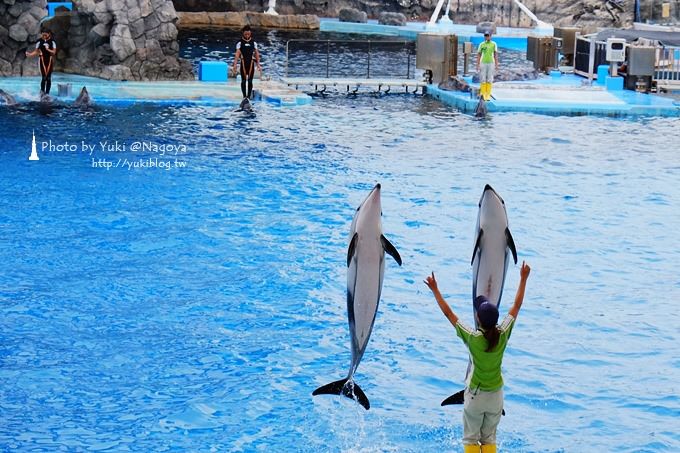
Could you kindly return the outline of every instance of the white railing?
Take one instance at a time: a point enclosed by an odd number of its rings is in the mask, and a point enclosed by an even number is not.
[[[654,75],[652,80],[656,83],[657,89],[667,89],[676,90],[680,89],[680,47],[660,47],[657,51]]]

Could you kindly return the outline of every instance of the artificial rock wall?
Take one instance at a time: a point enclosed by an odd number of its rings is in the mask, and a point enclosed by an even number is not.
[[[43,26],[52,29],[59,50],[55,66],[56,71],[79,74],[117,80],[191,80],[195,79],[190,62],[179,58],[176,23],[178,19],[172,0],[72,0],[75,11],[59,13],[53,18],[44,22]],[[0,0],[0,75],[38,75],[37,58],[26,58],[24,53],[27,48],[32,48],[39,35],[41,25],[39,20],[47,15],[45,0],[26,1],[16,0]]]
[[[564,26],[581,26],[589,29],[597,27],[624,26],[632,24],[634,0],[524,0],[523,3],[543,21]],[[339,11],[344,8],[352,8],[366,12],[369,18],[377,19],[381,12],[397,12],[402,13],[411,20],[428,20],[436,6],[438,0],[276,0],[276,11],[280,14],[310,14],[322,17],[338,17]],[[530,18],[520,10],[513,0],[452,0],[450,16],[455,23],[474,24],[485,21],[493,21],[498,26],[529,27],[533,26]],[[250,11],[255,12],[264,12],[268,6],[268,0],[172,0],[177,11],[208,12]],[[445,1],[442,13],[446,6]]]
[[[38,74],[38,68],[35,58],[29,60],[25,56],[25,51],[29,48],[34,48],[35,41],[39,38],[40,26],[40,19],[46,15],[46,0],[25,1],[5,0],[0,0],[0,76],[34,75]]]
[[[55,69],[62,72],[82,74],[116,80],[193,80],[194,76],[190,62],[179,58],[179,47],[175,23],[178,18],[171,0],[73,0],[74,12],[57,16],[46,23],[54,32],[60,49]]]

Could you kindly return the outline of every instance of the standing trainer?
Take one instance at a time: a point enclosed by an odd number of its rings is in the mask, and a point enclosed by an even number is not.
[[[30,52],[26,52],[27,57],[39,56],[39,66],[42,78],[41,81],[41,93],[49,94],[51,87],[51,77],[54,67],[54,63],[57,50],[56,42],[52,39],[52,34],[50,30],[43,30],[41,33],[41,38],[36,42],[35,49]]]
[[[477,63],[477,70],[479,75],[480,85],[480,94],[485,101],[491,100],[491,88],[493,81],[495,71],[499,67],[497,46],[495,42],[491,40],[491,36],[490,32],[484,32],[484,41],[478,46]]]
[[[250,99],[252,94],[254,71],[256,65],[261,75],[262,69],[260,63],[260,56],[257,44],[252,38],[251,26],[247,25],[242,28],[242,36],[236,47],[236,52],[233,65],[234,73],[240,59],[241,88],[244,99]]]

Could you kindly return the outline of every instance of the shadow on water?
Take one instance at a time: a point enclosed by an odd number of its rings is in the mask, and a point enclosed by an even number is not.
[[[72,104],[56,101],[44,102],[46,101],[28,101],[30,102],[12,105],[6,107],[7,112],[11,114],[22,115],[32,115],[36,114],[40,116],[47,116],[45,117],[70,115],[77,112],[86,115],[97,114],[102,110],[95,105],[81,106],[76,106]]]

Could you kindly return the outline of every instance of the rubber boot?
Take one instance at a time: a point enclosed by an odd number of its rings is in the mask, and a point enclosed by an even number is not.
[[[485,445],[481,445],[481,453],[495,453],[497,452],[496,445],[494,444],[487,444]]]
[[[476,444],[471,444],[473,445],[464,445],[464,453],[480,453],[480,446]]]
[[[485,82],[484,85],[483,96],[485,101],[490,101],[491,85],[489,82]]]

